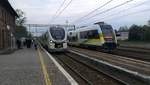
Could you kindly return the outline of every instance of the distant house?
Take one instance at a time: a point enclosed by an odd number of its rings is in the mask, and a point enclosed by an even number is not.
[[[8,1],[9,0],[0,0],[0,50],[8,49],[12,48],[15,42],[14,43],[15,39],[14,35],[15,31],[15,20],[17,16],[18,18],[18,16],[14,9],[13,9]]]
[[[127,31],[120,31],[118,32],[117,33],[117,40],[128,40],[128,38],[129,32]]]

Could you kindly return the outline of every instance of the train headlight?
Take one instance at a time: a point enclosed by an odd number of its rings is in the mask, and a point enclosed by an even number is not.
[[[52,43],[54,41],[49,41]]]

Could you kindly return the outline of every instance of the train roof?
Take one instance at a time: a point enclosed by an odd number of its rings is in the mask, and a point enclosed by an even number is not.
[[[81,31],[92,30],[101,28],[100,27],[100,26],[96,24],[92,25],[86,27],[83,27],[76,29],[76,32]]]
[[[60,28],[66,31],[67,29],[65,27],[61,26],[51,26],[48,30],[50,33],[50,29],[60,29]]]

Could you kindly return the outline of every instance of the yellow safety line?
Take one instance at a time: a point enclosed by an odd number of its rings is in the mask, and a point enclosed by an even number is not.
[[[44,74],[45,85],[52,85],[50,80],[49,77],[46,67],[44,63],[44,60],[41,53],[39,48],[38,47],[38,52],[40,60],[40,63],[42,68],[43,76]]]

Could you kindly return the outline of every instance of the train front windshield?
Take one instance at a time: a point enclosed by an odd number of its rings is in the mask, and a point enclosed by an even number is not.
[[[111,25],[102,25],[100,26],[104,36],[112,36],[113,32],[113,29]]]
[[[52,27],[51,29],[50,27],[50,32],[53,39],[58,40],[63,40],[65,37],[65,30],[63,28],[57,27]]]
[[[100,25],[104,38],[106,41],[112,41],[113,39],[113,29],[111,25]]]

